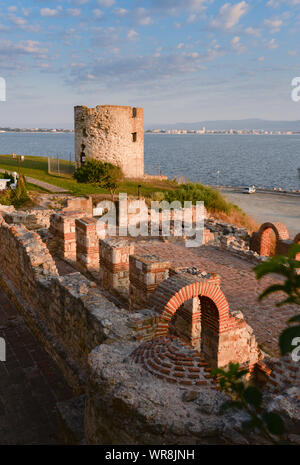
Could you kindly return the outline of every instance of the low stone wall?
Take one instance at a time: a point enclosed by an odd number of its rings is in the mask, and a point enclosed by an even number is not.
[[[45,209],[31,209],[28,211],[17,211],[11,206],[4,208],[5,206],[0,205],[0,213],[8,224],[22,224],[30,230],[35,230],[43,228],[49,228],[50,224],[50,218],[53,214],[53,210]]]
[[[90,196],[86,197],[82,196],[83,197],[78,197],[68,198],[66,207],[63,208],[63,211],[83,211],[85,212],[85,216],[92,216],[93,214],[93,206],[92,197]]]

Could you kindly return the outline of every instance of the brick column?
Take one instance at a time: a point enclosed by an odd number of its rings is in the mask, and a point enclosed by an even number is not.
[[[149,297],[154,291],[158,285],[160,283],[169,277],[169,269],[171,265],[170,262],[163,259],[155,255],[131,255],[129,259],[130,267],[130,289],[129,296],[130,310],[133,311],[146,307]]]
[[[77,264],[82,271],[87,271],[93,273],[99,273],[99,264],[100,260],[99,253],[99,241],[96,228],[97,224],[97,218],[92,218],[85,217],[83,218],[75,220],[76,236],[76,258]]]
[[[49,230],[51,238],[48,245],[50,251],[54,254],[58,255],[60,258],[76,262],[76,243],[75,220],[82,217],[86,215],[86,213],[82,211],[67,211],[62,213],[58,213],[51,216],[50,221],[50,226]]]
[[[134,253],[134,245],[125,240],[115,239],[107,238],[109,239],[100,239],[99,243],[100,251],[100,261],[101,265],[100,270],[100,282],[103,287],[112,293],[116,293],[121,295],[126,298],[128,298],[129,290],[129,256]]]

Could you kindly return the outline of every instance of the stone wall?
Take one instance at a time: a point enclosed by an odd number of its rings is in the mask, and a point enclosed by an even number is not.
[[[171,265],[170,262],[166,261],[155,255],[130,255],[129,260],[129,278],[130,282],[129,295],[129,305],[131,311],[142,309],[146,307],[149,297],[154,291],[158,285],[160,283],[169,277],[169,269]]]
[[[49,237],[47,245],[51,253],[56,255],[63,259],[65,259],[74,262],[76,261],[76,234],[75,221],[87,215],[85,211],[67,211],[53,214],[50,219]]]
[[[100,239],[99,243],[100,251],[100,282],[104,289],[109,290],[111,293],[123,296],[127,299],[129,292],[129,256],[134,254],[134,244],[125,240],[108,238],[109,239]]]
[[[88,272],[95,276],[95,277],[99,275],[100,264],[99,247],[99,241],[97,233],[97,220],[94,218],[83,217],[85,218],[77,219],[75,220],[76,236],[76,263],[79,268],[84,272]]]
[[[99,344],[110,340],[118,340],[130,333],[126,315],[112,303],[105,298],[97,288],[96,284],[88,280],[81,273],[74,273],[63,277],[59,276],[54,262],[45,245],[37,233],[28,231],[23,225],[10,226],[0,216],[0,283],[25,318],[28,325],[58,365],[69,383],[75,391],[82,392],[86,381],[88,353]]]
[[[91,195],[87,197],[83,196],[81,197],[75,197],[69,198],[66,200],[67,204],[63,209],[63,211],[84,211],[86,212],[86,216],[92,216],[93,214],[93,203]]]
[[[16,211],[13,206],[6,210],[3,210],[3,206],[1,204],[0,209],[0,213],[8,224],[22,224],[26,226],[30,230],[37,230],[43,228],[50,228],[50,218],[53,214],[53,210],[45,209],[31,209],[28,211]]]
[[[141,178],[144,174],[144,117],[142,108],[134,108],[127,106],[99,105],[95,108],[88,108],[84,106],[78,106],[74,108],[75,148],[75,157],[77,166],[80,166],[84,157],[88,158],[92,158],[112,163],[121,167],[123,172],[126,177],[135,178]]]

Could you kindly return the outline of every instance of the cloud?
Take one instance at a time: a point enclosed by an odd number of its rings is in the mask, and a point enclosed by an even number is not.
[[[48,50],[40,47],[40,42],[31,40],[26,40],[15,43],[9,40],[0,40],[0,50],[1,54],[6,55],[17,54],[45,54]]]
[[[164,11],[171,14],[177,14],[180,10],[201,11],[206,8],[206,4],[211,2],[210,0],[150,0],[151,7],[158,11]]]
[[[266,19],[264,20],[264,24],[270,29],[270,33],[274,33],[279,32],[281,27],[283,23],[284,22],[280,19],[272,18],[274,19]]]
[[[256,29],[252,27],[249,27],[244,30],[245,34],[250,35],[255,37],[259,37],[261,34],[260,30],[258,29]]]
[[[107,8],[112,6],[115,2],[115,0],[97,0],[97,2],[99,5]]]
[[[18,26],[22,26],[26,24],[27,22],[28,21],[24,18],[15,16],[16,15],[9,15],[9,18],[8,16],[9,21]]]
[[[61,9],[61,7],[57,7],[57,9],[43,8],[40,11],[41,16],[46,17],[52,17],[56,16],[60,13]]]
[[[267,5],[268,7],[277,8],[282,4],[286,4],[290,6],[296,6],[300,5],[300,0],[269,0],[267,3]]]
[[[113,12],[116,16],[122,17],[128,14],[128,10],[127,10],[123,8],[115,8]]]
[[[247,13],[248,9],[248,5],[246,1],[242,1],[234,5],[232,5],[229,3],[224,4],[220,9],[217,17],[210,22],[213,27],[224,29],[230,29],[240,22],[241,17]]]
[[[31,9],[29,8],[22,8],[23,15],[25,16],[29,16]]]
[[[170,79],[186,75],[190,73],[194,74],[205,69],[205,63],[213,60],[220,56],[224,55],[225,51],[217,48],[211,48],[202,55],[196,51],[187,52],[179,50],[172,54],[162,54],[162,47],[157,47],[153,55],[139,56],[111,56],[105,60],[102,56],[95,60],[90,69],[82,70],[75,68],[70,69],[70,79],[67,80],[68,84],[81,86],[89,81],[87,75],[89,74],[95,77],[102,85],[107,86],[112,89],[115,85],[117,89],[122,83],[122,88],[129,88],[133,86],[140,86],[143,90],[151,81],[152,85],[160,85],[164,83],[170,83]],[[132,70],[134,70],[134,81],[132,78]]]
[[[269,7],[278,8],[280,5],[280,0],[270,0],[267,2],[267,6]]]
[[[197,15],[195,14],[191,14],[187,19],[187,23],[192,23],[196,21],[197,17]]]
[[[149,14],[148,10],[147,10],[144,8],[137,8],[135,11],[135,21],[140,25],[147,25],[151,24],[152,20],[150,15]]]
[[[245,51],[245,47],[241,44],[240,39],[240,37],[236,36],[231,40],[230,45],[231,43],[231,48],[239,54],[243,53]]]
[[[116,46],[119,42],[119,38],[115,31],[111,28],[109,28],[98,34],[96,34],[92,41],[93,46],[96,47],[111,48]]]
[[[136,40],[138,38],[138,34],[134,29],[130,29],[127,35],[127,38],[130,40]]]
[[[16,12],[18,8],[17,6],[9,6],[8,8],[7,6],[7,11],[12,12]]]
[[[71,16],[75,17],[80,16],[81,12],[81,10],[77,8],[69,8],[71,9],[67,9],[67,13],[70,17]]]
[[[97,18],[99,18],[103,16],[104,14],[102,10],[98,9],[93,9],[92,11],[94,16]]]
[[[270,49],[274,49],[278,48],[278,43],[277,45],[276,40],[277,39],[273,38],[271,40],[265,43],[266,47]]]

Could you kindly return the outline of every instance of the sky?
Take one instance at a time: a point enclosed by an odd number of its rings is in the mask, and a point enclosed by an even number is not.
[[[78,105],[94,106],[105,104],[140,106],[145,109],[145,127],[153,127],[157,124],[210,120],[256,118],[276,120],[300,120],[300,103],[291,99],[292,79],[300,75],[300,0],[245,0],[241,1],[193,0],[28,0],[0,1],[0,76],[6,80],[6,101],[0,101],[0,126],[25,127],[73,127],[73,106]]]

